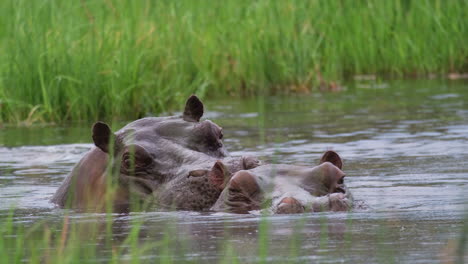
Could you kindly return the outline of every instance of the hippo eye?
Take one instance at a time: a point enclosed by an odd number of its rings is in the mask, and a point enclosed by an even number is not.
[[[219,137],[219,139],[223,139],[223,134],[221,130]]]
[[[125,151],[125,152],[122,157],[122,166],[128,169],[132,167],[133,166],[136,168],[143,168],[149,166],[153,161],[151,157],[148,152],[141,147],[137,146],[133,148],[135,149]]]
[[[190,171],[188,176],[189,178],[192,177],[201,177],[207,174],[207,170],[192,170],[194,171]]]

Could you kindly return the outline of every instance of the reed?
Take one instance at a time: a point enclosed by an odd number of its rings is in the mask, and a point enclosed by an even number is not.
[[[334,81],[344,80],[356,74],[374,74],[395,77],[468,71],[468,2],[435,0],[415,1],[274,1],[262,0],[192,1],[146,0],[138,1],[92,0],[70,1],[48,0],[31,1],[23,0],[5,0],[0,3],[0,122],[85,120],[108,119],[132,119],[169,110],[178,105],[192,92],[202,96],[226,95],[233,96],[285,92],[300,92],[311,91]]]

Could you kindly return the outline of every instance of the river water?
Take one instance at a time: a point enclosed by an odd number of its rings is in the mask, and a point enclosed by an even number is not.
[[[468,81],[420,81],[414,80],[383,83],[349,83],[343,92],[305,95],[260,97],[249,99],[224,99],[204,100],[207,111],[205,117],[224,127],[225,144],[232,155],[254,155],[270,162],[307,165],[314,165],[326,149],[336,150],[343,158],[347,184],[355,198],[366,204],[368,208],[338,213],[333,212],[279,216],[239,215],[204,212],[143,212],[114,216],[114,238],[124,238],[129,234],[131,225],[136,219],[142,223],[140,242],[161,241],[170,233],[170,259],[176,262],[225,263],[284,262],[301,263],[452,263],[460,253],[459,261],[468,260],[466,247],[460,247],[459,242],[465,235],[462,230],[467,218],[468,204]],[[88,221],[89,215],[55,208],[48,200],[77,161],[92,147],[90,133],[91,123],[61,126],[5,127],[0,130],[0,218],[4,219],[14,206],[14,224],[26,229],[40,222],[60,224],[66,213],[74,221]],[[162,251],[150,248],[137,258],[153,263],[161,260]],[[91,260],[97,262],[109,261],[104,255]]]

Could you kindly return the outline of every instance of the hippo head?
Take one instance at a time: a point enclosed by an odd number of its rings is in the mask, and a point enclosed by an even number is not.
[[[224,169],[213,163],[217,160],[226,156],[227,152],[222,142],[223,136],[222,129],[214,123],[208,120],[199,122],[203,114],[203,103],[195,96],[191,96],[187,101],[183,114],[179,116],[159,117],[150,117],[137,120],[128,124],[114,134],[106,123],[98,122],[93,126],[93,139],[95,144],[99,149],[113,157],[106,173],[112,175],[112,179],[117,179],[118,185],[127,191],[127,195],[143,200],[176,196],[173,192],[179,192],[186,196],[180,203],[184,203],[191,199],[201,199],[199,192],[203,186],[210,190],[218,191],[219,186],[210,183],[216,183],[216,179],[225,177]],[[188,182],[200,182],[200,186],[184,184]],[[182,190],[183,182],[186,189]],[[196,170],[199,172],[190,172]]]
[[[107,153],[113,148],[112,152],[119,154],[127,152],[132,152],[135,148],[135,153],[143,155],[148,154],[155,157],[162,156],[169,150],[185,150],[218,158],[226,157],[227,153],[222,142],[223,135],[222,130],[219,126],[208,120],[200,122],[203,112],[203,103],[194,95],[187,100],[185,110],[181,116],[157,117],[150,117],[137,120],[132,122],[113,134],[107,124],[100,122],[95,123],[93,127],[93,141],[98,148]]]
[[[335,151],[327,151],[322,157],[318,166],[309,167],[280,164],[263,165],[249,170],[242,170],[235,173],[229,180],[219,198],[213,206],[211,210],[238,213],[246,213],[268,207],[275,213],[300,213],[306,211],[319,211],[323,210],[342,211],[350,210],[352,203],[352,198],[344,183],[345,175],[341,169],[343,164],[341,159]]]

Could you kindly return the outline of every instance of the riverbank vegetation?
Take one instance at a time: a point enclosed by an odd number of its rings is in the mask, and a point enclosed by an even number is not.
[[[435,0],[419,1],[269,1],[265,0],[191,1],[138,1],[92,0],[70,1],[48,0],[33,1],[19,0],[4,0],[0,5],[0,122],[52,122],[105,119],[132,119],[169,110],[175,105],[180,105],[191,92],[203,96],[232,96],[282,92],[311,92],[322,89],[336,89],[337,83],[357,75],[368,74],[387,77],[444,76],[449,73],[468,72],[468,2]]]

